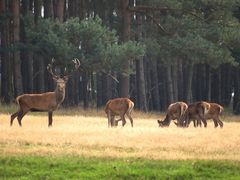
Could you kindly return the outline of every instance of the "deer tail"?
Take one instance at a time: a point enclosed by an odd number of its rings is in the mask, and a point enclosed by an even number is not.
[[[18,98],[17,96],[15,100],[18,105],[19,105],[19,101],[21,96],[18,96]]]
[[[134,103],[131,101],[129,101],[128,104],[128,111],[126,112],[131,113],[131,111],[132,111],[134,107]]]
[[[221,106],[219,106],[219,114],[222,114],[224,110],[225,109]]]
[[[206,115],[210,109],[210,105],[211,106],[208,102],[206,106],[205,105],[203,111],[204,109],[204,115]]]

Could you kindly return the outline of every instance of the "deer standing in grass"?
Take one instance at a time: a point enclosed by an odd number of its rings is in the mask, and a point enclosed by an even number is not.
[[[219,124],[222,129],[223,125],[223,122],[219,119],[219,115],[223,112],[224,108],[220,105],[216,103],[210,103],[203,101],[199,101],[201,102],[196,102],[194,103],[189,105],[184,116],[183,121],[183,126],[188,127],[192,119],[195,128],[196,127],[199,125],[201,126],[201,122],[203,122],[205,128],[206,126],[207,128],[207,121],[205,120],[212,119],[213,119],[215,127],[215,128],[218,127]]]
[[[118,121],[121,121],[122,119],[122,125],[123,127],[126,123],[125,116],[125,113],[129,119],[131,123],[132,128],[133,126],[133,120],[131,116],[131,113],[134,107],[134,104],[130,99],[126,98],[114,98],[116,99],[112,99],[107,102],[105,108],[105,113],[107,114],[108,120],[108,127],[118,126]],[[114,119],[116,115],[120,116],[120,119],[116,120]]]
[[[21,123],[22,119],[29,111],[33,111],[48,112],[48,127],[52,126],[52,117],[53,111],[55,111],[60,105],[63,101],[65,97],[65,90],[66,84],[73,71],[68,75],[63,76],[62,78],[58,75],[54,74],[52,68],[54,60],[53,59],[51,64],[48,64],[47,68],[48,72],[52,75],[53,80],[56,82],[56,86],[55,91],[38,94],[24,94],[17,97],[16,100],[19,106],[19,110],[15,113],[11,115],[11,119],[10,124],[12,127],[13,121],[16,118],[16,116],[20,127],[23,124]],[[76,59],[72,60],[75,66],[75,70],[77,70],[78,69],[80,65],[80,61],[79,60],[75,58]]]
[[[223,123],[220,119],[219,116],[223,113],[224,109],[222,106],[216,103],[209,103],[210,107],[208,111],[204,114],[203,118],[205,121],[209,119],[212,119],[214,123],[214,126],[215,128],[218,127],[219,124],[221,128],[223,127]],[[203,127],[207,127],[207,122],[206,125],[204,124],[205,126]]]
[[[167,113],[165,119],[163,121],[157,120],[157,121],[159,125],[159,127],[168,127],[170,124],[171,120],[173,120],[177,119],[177,123],[180,124],[180,121],[183,116],[185,112],[188,107],[188,105],[184,102],[175,102],[177,103],[173,103],[168,106]]]

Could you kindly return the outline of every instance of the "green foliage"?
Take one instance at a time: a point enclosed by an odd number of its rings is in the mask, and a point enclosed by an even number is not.
[[[29,156],[3,157],[0,157],[0,175],[1,179],[240,179],[240,166],[239,162],[231,161],[225,161],[191,160],[187,161],[179,160],[161,160],[129,159],[97,158],[76,157],[70,156],[55,157],[49,156]]]
[[[227,1],[228,0],[218,1],[202,0],[194,1],[190,0],[184,1],[178,1],[173,4],[169,1],[162,2],[161,0],[151,0],[149,4],[153,3],[164,6],[165,5],[170,9],[168,13],[164,14],[160,14],[160,21],[165,30],[172,34],[161,34],[156,31],[150,31],[153,33],[148,33],[150,28],[147,28],[145,41],[147,48],[146,53],[149,57],[161,60],[165,64],[174,63],[178,58],[182,58],[185,62],[197,64],[200,63],[207,63],[213,67],[217,67],[221,64],[225,63],[229,63],[233,65],[238,65],[232,54],[233,51],[239,51],[239,35],[240,33],[239,22],[233,15],[234,10],[239,6],[239,1],[235,0]]]
[[[130,41],[130,42],[119,44],[119,40],[114,30],[111,31],[110,29],[102,24],[102,20],[98,17],[94,18],[91,18],[80,21],[79,18],[75,18],[69,19],[63,23],[54,22],[50,20],[40,19],[36,26],[28,25],[28,39],[30,39],[30,44],[35,53],[47,57],[55,57],[56,60],[65,62],[66,60],[65,64],[69,64],[71,59],[74,57],[81,59],[82,64],[82,68],[88,71],[109,71],[112,69],[122,71],[124,68],[123,64],[132,59],[140,55],[144,54],[144,46],[138,43]],[[125,73],[130,73],[130,71],[125,71]]]

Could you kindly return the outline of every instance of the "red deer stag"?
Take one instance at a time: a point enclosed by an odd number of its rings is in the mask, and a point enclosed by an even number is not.
[[[177,119],[177,123],[180,124],[180,121],[186,110],[188,106],[185,102],[178,102],[170,104],[167,110],[167,113],[165,119],[163,121],[157,120],[157,121],[159,125],[159,127],[168,127],[170,124],[171,120],[173,120]]]
[[[134,107],[134,104],[130,99],[126,98],[114,98],[116,99],[112,99],[107,102],[105,108],[105,113],[107,114],[108,118],[108,127],[118,126],[116,125],[119,123],[117,122],[122,120],[122,125],[123,127],[126,123],[125,116],[125,113],[130,120],[132,128],[133,126],[133,120],[131,116],[131,113]],[[114,119],[116,115],[120,116],[120,119],[116,120]]]
[[[219,124],[222,129],[223,125],[223,122],[219,119],[219,115],[223,112],[224,108],[220,105],[215,103],[210,103],[202,101],[201,102],[197,102],[189,105],[187,109],[183,119],[184,123],[183,122],[184,126],[188,127],[191,121],[191,119],[194,123],[194,127],[197,127],[199,124],[201,127],[201,120],[204,124],[204,127],[207,127],[207,121],[205,120],[212,119],[213,119],[215,127],[215,128],[218,127]],[[197,120],[197,125],[196,123]]]
[[[48,64],[47,69],[50,74],[51,74],[53,79],[56,83],[56,87],[54,92],[49,92],[38,94],[24,94],[17,97],[16,100],[19,106],[19,110],[15,113],[11,115],[11,119],[10,124],[12,127],[13,121],[17,116],[19,126],[23,126],[21,122],[23,117],[30,111],[35,111],[48,112],[48,127],[52,126],[52,117],[53,111],[55,111],[60,105],[63,101],[65,97],[65,87],[69,77],[70,77],[73,71],[73,69],[69,75],[65,75],[62,79],[61,77],[53,73],[52,67],[53,65],[54,59],[53,59],[51,64]],[[80,65],[80,61],[79,60],[75,58],[76,59],[72,60],[75,66],[75,70],[77,70],[78,69]]]

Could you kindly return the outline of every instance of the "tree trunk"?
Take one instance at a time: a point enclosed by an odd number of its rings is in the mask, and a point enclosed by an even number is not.
[[[10,46],[9,35],[9,18],[6,18],[4,22],[1,23],[1,28],[0,26],[1,34],[1,38],[0,36],[1,44],[1,48],[6,50],[1,51],[1,95],[3,102],[7,103],[7,104],[11,102],[12,94],[11,81],[12,75],[10,55],[8,50],[6,49]],[[7,3],[5,0],[1,0],[3,1],[0,1],[0,15],[4,17],[6,14],[7,9],[6,8]]]
[[[172,75],[173,89],[173,99],[174,103],[176,101],[178,101],[178,77],[177,64],[175,63],[173,64],[171,70],[172,68]]]
[[[184,97],[183,99],[183,70],[182,59],[180,58],[178,58],[178,66],[177,64],[178,72],[178,81],[177,79],[178,83],[178,100],[183,101]]]
[[[21,68],[20,51],[16,48],[14,52],[13,51],[14,69],[14,82],[15,96],[19,95],[23,93],[22,79]],[[16,47],[19,43],[20,39],[20,2],[19,0],[15,0],[12,2],[12,6],[13,24],[13,43]]]
[[[234,89],[233,104],[233,113],[239,115],[240,113],[240,71],[238,67],[235,67],[234,73],[235,72],[233,77],[234,81]]]
[[[144,68],[144,59],[143,57],[139,57],[137,61],[137,67],[138,71],[135,71],[139,74],[136,74],[136,78],[138,82],[137,85],[138,83],[137,92],[139,95],[139,102],[140,104],[139,109],[145,112],[147,112],[148,111],[147,106],[146,90]],[[142,21],[142,18],[139,14],[137,17],[137,22],[138,26],[137,31],[137,39],[140,41],[142,38],[142,29],[141,25]]]
[[[129,41],[130,39],[130,28],[131,18],[131,14],[128,10],[129,0],[121,0],[122,12],[122,29],[123,27],[122,34],[122,41],[125,42]],[[120,90],[119,88],[119,93],[120,97],[129,97],[130,82],[129,75],[120,74],[119,82]],[[127,72],[129,70],[130,66],[129,61],[127,61],[124,66],[124,68]]]
[[[152,86],[153,84],[152,90],[152,94],[154,98],[152,99],[153,101],[153,109],[159,111],[160,109],[160,102],[159,87],[158,69],[157,69],[158,67],[156,59],[152,60]]]
[[[138,73],[136,75],[138,83],[136,84],[138,84],[137,91],[139,99],[139,109],[144,111],[146,112],[148,111],[147,107],[146,94],[145,86],[146,87],[145,83],[144,66],[143,62],[143,58],[142,57],[138,59],[136,63],[137,63]]]
[[[63,22],[64,20],[64,12],[65,0],[57,0],[55,5],[56,9],[55,13],[55,17],[59,22]]]
[[[187,103],[191,103],[192,101],[192,86],[193,70],[193,63],[189,64],[187,67],[187,71],[189,71],[185,74],[187,74],[186,81],[186,83],[184,93],[185,91],[184,96],[185,98],[183,99],[185,99]]]
[[[173,82],[171,76],[171,65],[168,65],[166,69],[166,78],[167,82],[166,87],[167,85],[168,99],[168,104],[173,103],[174,99],[173,94]]]
[[[101,73],[97,73],[97,78],[96,76],[97,80],[97,108],[100,108],[103,104],[103,91],[102,93],[103,88],[102,83],[103,85],[102,81],[103,83],[102,78],[102,74]]]
[[[83,75],[83,97],[84,109],[90,108],[89,107],[89,73],[85,72]]]
[[[53,0],[44,0],[44,18],[53,18],[53,13],[54,15],[53,10]]]

